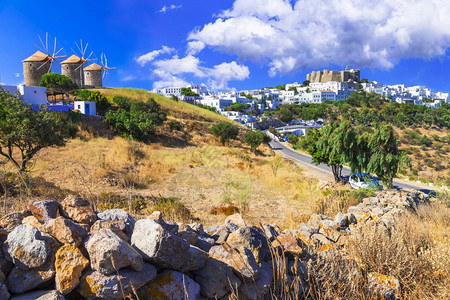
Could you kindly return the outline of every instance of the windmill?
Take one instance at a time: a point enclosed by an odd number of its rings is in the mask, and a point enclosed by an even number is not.
[[[104,79],[108,74],[108,70],[112,69],[116,69],[116,67],[108,67],[108,62],[105,54],[103,53],[101,53],[101,57],[102,73],[102,78]]]
[[[84,87],[84,83],[83,68],[86,63],[90,61],[96,60],[96,58],[91,58],[93,54],[92,50],[88,57],[85,56],[88,44],[84,45],[81,39],[79,44],[75,42],[78,52],[81,56],[75,55],[78,53],[72,49],[72,51],[75,53],[61,63],[61,71],[62,75],[65,75],[69,77],[80,87]]]
[[[37,51],[31,56],[23,60],[24,77],[25,85],[28,86],[39,86],[39,84],[43,75],[50,72],[54,61],[60,58],[65,57],[65,55],[58,55],[64,48],[60,48],[57,52],[57,41],[56,36],[54,40],[53,50],[53,54],[50,54],[49,49],[48,33],[46,33],[45,44],[38,33],[38,37],[41,43],[41,47],[34,43],[33,44],[40,50]]]

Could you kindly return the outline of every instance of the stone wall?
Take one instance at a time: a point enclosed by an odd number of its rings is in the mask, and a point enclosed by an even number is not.
[[[239,213],[226,218],[224,224],[205,228],[201,223],[185,224],[166,222],[158,211],[145,218],[137,220],[121,209],[111,209],[100,213],[93,210],[88,202],[76,196],[69,196],[60,203],[52,200],[30,202],[26,211],[10,214],[0,219],[0,255],[0,299],[76,299],[121,299],[128,295],[136,295],[141,299],[227,299],[233,295],[241,299],[270,299],[270,292],[274,290],[273,275],[282,272],[283,284],[297,290],[297,294],[307,296],[309,289],[308,282],[310,267],[318,264],[333,255],[354,267],[356,273],[368,282],[367,294],[373,298],[393,298],[398,294],[399,284],[396,279],[382,274],[359,272],[361,267],[356,259],[346,255],[342,242],[360,226],[373,223],[389,228],[403,212],[414,209],[428,201],[427,195],[419,192],[384,191],[364,200],[358,205],[349,208],[346,214],[340,213],[333,218],[314,214],[307,223],[300,224],[298,228],[281,231],[276,225],[248,226]],[[282,257],[282,267],[275,257]],[[279,270],[274,273],[273,266]]]

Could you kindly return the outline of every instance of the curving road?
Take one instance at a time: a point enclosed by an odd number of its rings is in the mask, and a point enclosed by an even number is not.
[[[278,141],[273,135],[268,132],[266,132],[273,140],[268,144],[272,149],[281,152],[285,156],[299,163],[307,165],[320,171],[332,174],[331,168],[325,164],[314,165],[312,162],[311,156],[295,151],[284,143]],[[400,181],[394,179],[394,188],[399,189],[413,189],[420,190],[426,193],[430,192],[430,189],[426,187]],[[342,176],[350,176],[350,168],[344,166],[342,172]]]

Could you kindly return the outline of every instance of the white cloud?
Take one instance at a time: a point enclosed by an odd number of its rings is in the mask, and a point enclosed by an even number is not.
[[[152,77],[155,79],[153,87],[155,88],[159,88],[171,86],[185,86],[189,83],[182,77],[186,75],[192,75],[199,79],[207,81],[209,86],[214,89],[228,89],[228,82],[234,80],[243,80],[249,77],[250,72],[247,66],[240,65],[234,61],[221,63],[210,68],[203,66],[200,60],[192,54],[189,54],[184,57],[180,58],[176,55],[169,59],[155,60],[151,63],[153,67],[152,72]]]
[[[223,11],[216,20],[189,34],[188,53],[197,53],[205,47],[210,47],[217,50],[236,55],[241,59],[268,63],[270,76],[291,73],[311,68],[323,67],[331,64],[344,65],[349,64],[355,67],[371,67],[389,69],[401,59],[410,57],[429,58],[443,55],[450,46],[450,4],[449,0],[381,0],[377,1],[355,0],[301,0],[297,1],[281,0],[236,0],[231,9]]]
[[[168,54],[172,53],[176,51],[174,48],[170,48],[166,46],[161,46],[163,47],[159,50],[154,50],[146,54],[140,56],[135,60],[142,66],[152,61],[158,56],[162,54]]]
[[[167,13],[165,12],[172,10],[179,9],[183,6],[181,5],[177,5],[171,4],[173,5],[165,5],[157,12],[163,13]]]

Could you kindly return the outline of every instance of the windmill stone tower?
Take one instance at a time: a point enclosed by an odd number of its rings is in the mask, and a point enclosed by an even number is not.
[[[37,51],[31,56],[23,60],[23,64],[24,82],[26,86],[39,86],[42,76],[50,71],[51,65],[51,58],[49,55],[45,54],[40,51]]]
[[[85,87],[90,88],[101,88],[102,86],[102,73],[103,67],[95,63],[93,63],[84,69]]]
[[[72,79],[72,81],[78,85],[81,89],[84,85],[83,68],[82,70],[83,61],[81,58],[75,55],[73,55],[61,62],[61,74],[67,76]]]

